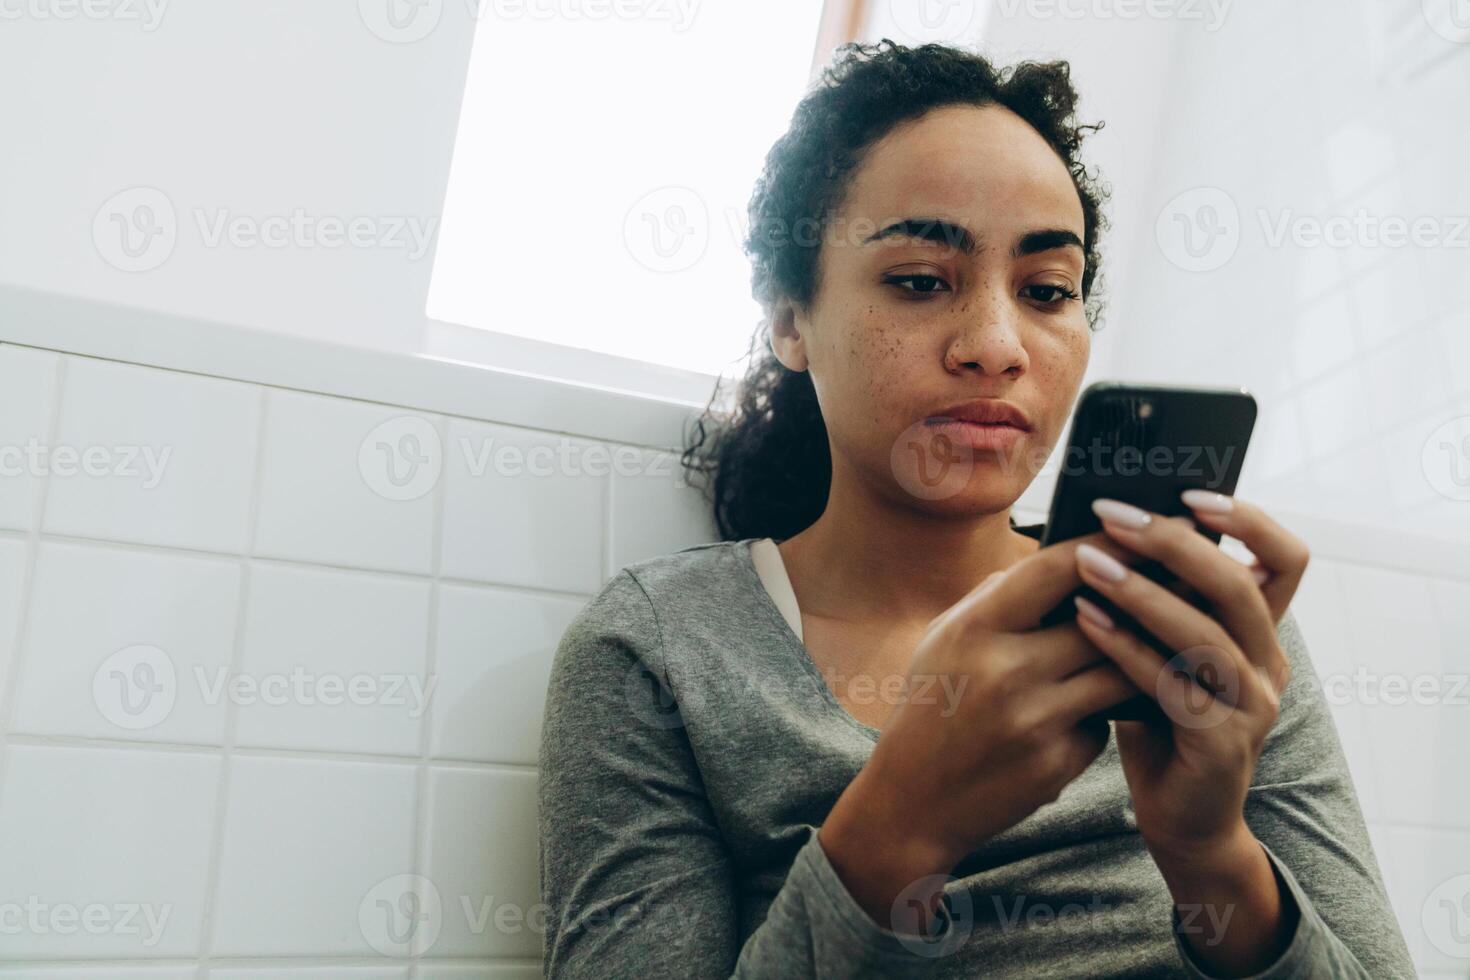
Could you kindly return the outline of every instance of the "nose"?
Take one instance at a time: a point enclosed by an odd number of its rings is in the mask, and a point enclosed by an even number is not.
[[[1028,369],[1029,359],[1021,338],[1019,320],[1010,297],[996,294],[974,299],[961,307],[959,327],[951,339],[945,354],[945,369],[953,374],[972,373],[987,375],[1018,377]]]

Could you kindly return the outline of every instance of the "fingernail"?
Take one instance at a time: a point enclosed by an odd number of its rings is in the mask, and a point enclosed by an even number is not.
[[[1115,625],[1112,619],[1100,607],[1083,597],[1079,595],[1074,597],[1074,602],[1081,615],[1095,625],[1103,629],[1109,630],[1113,629]]]
[[[1099,518],[1117,523],[1132,529],[1142,529],[1151,522],[1152,515],[1142,509],[1118,500],[1103,498],[1093,500],[1092,509]]]
[[[1260,585],[1264,585],[1271,577],[1271,573],[1263,566],[1256,565],[1251,567],[1251,574],[1255,581]]]
[[[1221,514],[1231,512],[1233,505],[1233,499],[1229,496],[1216,492],[1199,489],[1190,489],[1182,492],[1181,498],[1186,505],[1203,512]]]
[[[1077,560],[1082,567],[1104,580],[1116,583],[1123,581],[1127,575],[1127,569],[1109,554],[1091,544],[1078,544],[1076,551]]]

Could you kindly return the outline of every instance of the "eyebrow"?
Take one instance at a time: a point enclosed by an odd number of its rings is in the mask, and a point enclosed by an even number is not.
[[[967,255],[974,256],[978,249],[978,238],[963,226],[942,219],[910,217],[890,224],[864,239],[863,244],[887,238],[902,237],[934,242],[956,248]],[[1042,229],[1025,234],[1011,251],[1014,258],[1071,246],[1085,251],[1083,242],[1076,233],[1063,229]]]
[[[1013,257],[1020,257],[1061,248],[1072,247],[1085,252],[1085,248],[1081,239],[1073,232],[1063,229],[1045,229],[1031,232],[1023,236],[1012,252]]]
[[[957,248],[966,255],[974,255],[978,248],[978,240],[969,230],[960,225],[940,219],[911,217],[889,224],[863,240],[863,244],[892,237],[903,237],[930,241]]]

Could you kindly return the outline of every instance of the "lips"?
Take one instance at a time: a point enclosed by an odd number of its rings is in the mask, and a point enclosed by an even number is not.
[[[940,425],[953,422],[960,422],[989,427],[1007,427],[1026,432],[1031,431],[1032,427],[1029,419],[1017,406],[1003,400],[994,398],[983,398],[953,405],[926,418],[925,425]]]

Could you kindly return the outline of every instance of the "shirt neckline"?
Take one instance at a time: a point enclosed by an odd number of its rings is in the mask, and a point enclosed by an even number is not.
[[[840,703],[806,646],[802,637],[797,634],[769,591],[756,566],[752,549],[757,541],[770,540],[775,544],[780,544],[775,538],[747,537],[734,542],[739,551],[738,565],[758,594],[756,602],[792,650],[798,663],[816,682],[828,706],[850,725],[876,742],[882,731],[859,720]],[[1044,523],[1027,525],[1013,525],[1014,530],[1040,540],[1045,527]],[[776,550],[780,574],[785,580],[787,589],[792,588],[780,552]],[[793,608],[799,617],[793,590],[791,594]]]
[[[881,734],[880,730],[859,720],[838,701],[827,680],[811,656],[802,639],[798,637],[762,581],[753,559],[752,546],[762,538],[748,537],[735,542],[738,553],[737,564],[757,594],[755,601],[791,650],[798,664],[815,682],[825,703],[845,722],[875,742]]]

